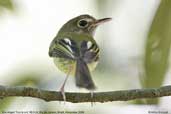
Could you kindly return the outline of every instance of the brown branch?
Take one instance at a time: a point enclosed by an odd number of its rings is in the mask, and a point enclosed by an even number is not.
[[[69,102],[77,103],[84,102],[100,102],[119,101],[125,101],[137,99],[148,98],[154,98],[166,96],[171,96],[171,85],[169,86],[165,86],[158,88],[142,89],[124,90],[119,91],[101,92],[95,92],[93,98],[91,98],[91,94],[89,93],[76,93],[66,92],[66,101]],[[47,101],[63,101],[62,97],[60,92],[56,91],[51,91],[39,89],[28,87],[12,87],[0,86],[0,98],[4,98],[13,96],[24,97],[29,97],[38,98]]]

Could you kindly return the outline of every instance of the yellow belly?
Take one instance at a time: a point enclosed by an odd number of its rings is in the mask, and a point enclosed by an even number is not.
[[[63,58],[54,58],[54,62],[56,66],[57,66],[59,70],[67,74],[69,72],[69,68],[73,68],[72,69],[70,73],[70,75],[74,75],[73,76],[75,75],[76,67],[76,61],[72,60],[67,60]],[[88,64],[88,69],[89,67],[90,72],[94,70],[96,67],[98,63],[98,61],[94,62]]]

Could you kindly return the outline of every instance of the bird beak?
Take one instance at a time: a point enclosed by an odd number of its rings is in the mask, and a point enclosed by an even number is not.
[[[99,19],[95,21],[94,26],[96,26],[100,25],[104,23],[112,20],[112,18],[102,18],[104,19]]]

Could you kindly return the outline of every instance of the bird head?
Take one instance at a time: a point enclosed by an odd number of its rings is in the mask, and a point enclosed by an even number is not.
[[[111,20],[111,18],[96,19],[93,17],[89,15],[82,15],[78,16],[70,20],[62,26],[62,27],[59,32],[59,33],[70,32],[74,32],[80,34],[87,34],[93,36],[95,31],[98,26],[102,24]]]

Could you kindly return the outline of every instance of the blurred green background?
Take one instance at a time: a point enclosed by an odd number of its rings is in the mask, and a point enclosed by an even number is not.
[[[171,0],[86,0],[82,1],[78,0],[65,0],[61,1],[55,0],[0,0],[0,64],[0,85],[21,86],[27,86],[40,88],[50,90],[59,90],[60,87],[65,77],[65,75],[58,70],[53,63],[51,58],[48,57],[48,52],[49,44],[55,36],[62,25],[67,21],[72,18],[82,14],[89,14],[97,18],[112,17],[113,21],[104,25],[99,27],[95,34],[95,38],[99,44],[101,51],[101,60],[96,70],[92,74],[99,91],[109,91],[129,89],[159,87],[165,85],[169,85],[171,82],[170,67],[170,54],[171,32]],[[171,107],[171,97],[166,97],[158,99],[146,99],[126,102],[96,103],[92,108],[90,103],[80,103],[76,104],[68,103],[50,102],[48,103],[38,99],[31,98],[13,97],[0,100],[0,111],[11,110],[39,110],[43,111],[45,110],[54,111],[59,110],[63,111],[67,110],[72,111],[85,111],[85,114],[100,114],[107,113],[111,114],[115,113],[119,114],[128,113],[136,113],[143,114],[155,110],[166,110],[171,112],[170,105]],[[85,90],[76,88],[74,82],[74,78],[70,77],[66,85],[66,91],[88,92]]]

